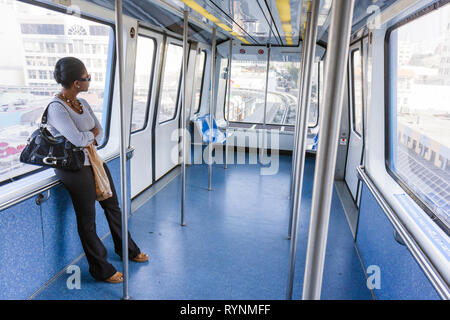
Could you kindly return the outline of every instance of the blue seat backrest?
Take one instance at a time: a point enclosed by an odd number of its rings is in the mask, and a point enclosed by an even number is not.
[[[207,114],[203,116],[198,118],[200,120],[201,118],[202,124],[202,133],[205,134],[209,129],[210,128],[209,123],[209,114]],[[217,124],[214,118],[213,119],[213,131],[216,130],[217,130]]]

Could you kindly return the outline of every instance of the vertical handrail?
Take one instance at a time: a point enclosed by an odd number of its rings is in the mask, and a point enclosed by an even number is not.
[[[228,167],[228,138],[229,122],[230,110],[231,90],[231,74],[232,60],[232,56],[233,40],[234,39],[230,38],[229,59],[228,63],[228,67],[227,98],[227,106],[226,127],[226,139],[225,148],[226,146],[225,155],[225,164],[224,168],[227,169]]]
[[[267,114],[266,116],[267,106],[268,89],[269,73],[270,64],[271,50],[271,45],[269,42],[268,46],[268,50],[266,68],[266,72],[265,87],[264,110],[264,115],[263,119],[264,127],[267,123]]]
[[[128,293],[128,209],[127,190],[126,145],[126,131],[127,129],[125,117],[123,87],[124,86],[123,79],[124,65],[123,46],[123,25],[122,0],[115,0],[115,17],[116,39],[116,47],[118,66],[119,88],[119,93],[120,129],[120,161],[121,191],[122,213],[122,250],[123,272],[123,300],[127,300],[131,299]]]
[[[258,142],[258,144],[257,148],[260,148],[260,154],[261,160],[267,151],[268,145],[266,144],[267,136],[267,132],[266,128],[267,122],[267,104],[268,92],[269,72],[270,64],[271,52],[271,48],[270,37],[271,33],[269,33],[269,42],[267,46],[268,48],[267,58],[266,71],[265,87],[264,108],[264,115],[263,120],[264,128],[262,131],[262,141]],[[248,148],[251,148],[250,144]]]
[[[295,150],[295,172],[293,202],[291,215],[292,219],[292,226],[290,232],[292,238],[290,245],[290,256],[289,275],[286,294],[287,299],[292,299],[293,284],[295,268],[296,251],[299,217],[301,206],[301,200],[303,181],[307,132],[308,117],[311,99],[312,83],[312,73],[315,55],[318,19],[320,8],[320,0],[313,0],[308,4],[307,17],[307,23],[304,49],[305,55],[304,70],[305,72],[302,78],[301,91],[301,95],[299,101],[297,131],[298,136],[296,138],[298,146]]]
[[[208,178],[208,190],[212,192],[212,178],[213,146],[212,140],[213,138],[213,112],[214,108],[215,90],[215,71],[216,49],[216,27],[214,27],[212,35],[211,64],[211,99],[210,103],[209,130],[209,155]]]
[[[288,235],[287,239],[289,240],[291,239],[291,235],[293,216],[294,191],[296,171],[295,169],[296,159],[296,151],[298,148],[298,133],[301,121],[300,114],[302,92],[304,84],[303,80],[305,72],[306,51],[305,48],[305,40],[303,37],[302,42],[302,54],[300,70],[300,76],[298,84],[299,89],[298,96],[298,105],[296,115],[296,119],[294,136],[294,140],[292,156],[291,168],[290,191],[289,195],[290,205],[290,217],[288,229]]]
[[[331,16],[325,73],[323,109],[327,111],[321,113],[320,126],[321,133],[319,138],[312,200],[306,262],[303,287],[303,300],[320,300],[329,223],[331,202],[333,189],[339,133],[345,84],[345,79],[348,57],[349,44],[353,14],[354,0],[346,0],[344,1],[333,1],[331,12]]]
[[[181,151],[182,153],[182,184],[181,207],[181,226],[186,226],[185,221],[185,209],[186,187],[186,112],[187,108],[186,104],[187,72],[188,48],[188,30],[189,26],[188,21],[188,11],[184,9],[184,13],[183,15],[184,19],[183,42],[183,68],[182,72],[183,76],[183,93],[182,98],[181,117],[182,127],[181,125],[182,135]],[[190,150],[190,143],[189,145],[189,152]]]

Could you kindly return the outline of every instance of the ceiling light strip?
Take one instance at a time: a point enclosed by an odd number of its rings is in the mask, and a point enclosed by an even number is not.
[[[233,32],[231,28],[201,6],[195,1],[193,0],[181,0],[183,3],[212,22],[216,24],[216,25],[229,33],[234,36],[242,42],[246,44],[250,44],[250,42],[234,33]]]
[[[270,29],[269,32],[270,35],[273,34],[273,36],[277,42],[279,44],[277,45],[282,45],[281,38],[282,37],[277,37],[274,31],[273,30],[274,25],[276,29],[276,25],[273,22],[273,18],[269,23],[269,21],[259,1],[260,0],[257,0],[257,3]],[[270,27],[271,25],[272,23],[272,27]],[[269,13],[270,15],[270,12]]]
[[[277,33],[280,43],[280,45],[283,45],[283,42],[279,31],[277,27],[277,23],[275,21],[274,17],[273,17],[271,8],[272,6],[267,3],[267,0],[264,0],[265,4],[266,7],[271,18],[272,23],[273,22],[272,26],[276,28],[275,29]]]
[[[278,11],[284,34],[287,46],[288,45],[293,45],[292,36],[291,12],[290,7],[290,0],[276,0],[276,3]]]
[[[233,17],[232,17],[212,0],[210,0],[211,5],[215,6],[217,9],[219,11],[226,17],[230,19],[232,24],[233,24],[240,28],[243,32],[243,33],[247,34],[247,37],[251,39],[257,44],[259,44],[257,40],[252,37],[244,28],[235,21]],[[241,35],[244,36],[244,34]]]

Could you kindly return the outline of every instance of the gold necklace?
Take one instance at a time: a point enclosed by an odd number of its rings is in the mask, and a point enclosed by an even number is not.
[[[74,99],[78,102],[76,104],[75,101],[71,100],[68,98],[62,93],[60,93],[60,98],[66,102],[69,106],[70,107],[75,111],[80,114],[84,113],[83,112],[82,106],[78,99]],[[78,103],[78,107],[77,105]]]

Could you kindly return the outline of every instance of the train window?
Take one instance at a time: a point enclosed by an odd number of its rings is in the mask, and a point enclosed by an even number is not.
[[[323,85],[323,61],[317,61],[314,66],[313,71],[312,87],[311,98],[309,123],[309,127],[312,128],[317,126],[319,122],[319,107],[322,100],[322,93],[323,93],[321,89]]]
[[[300,72],[300,55],[290,56],[285,55],[280,59],[273,59],[270,62],[268,82],[267,108],[266,113],[266,120],[268,124],[289,125],[295,125],[296,113],[298,106],[298,79]]]
[[[229,116],[229,121],[236,122],[259,123],[264,123],[264,111],[265,89],[267,66],[267,54],[259,55],[242,55],[238,58],[233,57],[231,71],[230,105]],[[225,114],[228,114],[226,110]]]
[[[363,100],[362,77],[362,60],[361,54],[359,49],[352,51],[351,56],[351,65],[352,87],[352,126],[354,131],[361,137],[363,129],[362,127],[363,121]]]
[[[106,118],[104,110],[108,111],[109,101],[108,94],[109,90],[114,41],[113,29],[107,25],[77,16],[70,15],[34,5],[17,1],[1,1],[0,6],[0,43],[7,44],[8,48],[0,51],[0,182],[4,182],[38,169],[36,166],[26,165],[19,162],[19,154],[26,144],[27,138],[36,128],[44,109],[52,97],[60,89],[53,77],[54,66],[57,60],[65,56],[76,56],[86,63],[86,59],[95,58],[96,63],[87,69],[93,75],[89,92],[79,96],[86,99],[103,125],[107,134]],[[94,54],[86,52],[79,54],[73,49],[80,50],[86,45],[106,47],[111,49]],[[95,27],[100,33],[93,34],[91,27]]]
[[[267,59],[254,61],[240,60],[233,59],[232,66],[232,81],[230,105],[230,121],[235,122],[260,123],[264,122],[265,87],[267,63]],[[290,55],[284,55],[271,59],[269,67],[267,100],[266,113],[265,119],[267,124],[284,125],[295,125],[296,116],[298,105],[298,77],[300,73],[300,60],[298,56]],[[319,79],[321,72],[321,62],[316,62],[313,68],[313,79],[309,120],[308,127],[314,127],[318,125],[319,109]],[[226,110],[224,114],[228,114]]]
[[[318,71],[317,69],[318,75],[318,79],[315,91],[316,91],[317,100],[316,121],[316,127],[319,123],[319,112],[320,104],[322,103],[323,99],[324,69],[324,62],[319,60],[318,65]],[[314,86],[313,88],[313,93],[314,91]]]
[[[134,89],[131,132],[136,132],[145,128],[148,116],[148,110],[150,102],[150,94],[151,82],[153,71],[155,51],[155,41],[154,39],[139,35],[138,37],[134,83]]]
[[[194,108],[194,112],[197,113],[200,111],[201,101],[201,94],[203,86],[204,75],[205,71],[206,55],[206,53],[203,49],[200,54],[199,58],[197,61],[195,73],[195,89],[194,93],[195,95]]]
[[[269,89],[267,105],[267,123],[271,124],[288,125],[295,125],[298,106],[299,83],[300,67],[300,61],[299,56],[283,56],[283,61],[271,61],[269,75]],[[319,62],[316,62],[313,67],[311,95],[311,101],[309,113],[308,126],[313,127],[317,126],[318,118],[319,90],[318,86],[319,74]]]
[[[388,85],[389,98],[387,102],[388,126],[388,136],[387,169],[398,182],[447,233],[450,227],[450,107],[450,3],[443,6],[433,6],[414,17],[400,23],[388,31],[389,72]]]
[[[170,43],[167,50],[167,55],[163,73],[162,89],[159,111],[159,124],[168,121],[175,119],[177,107],[182,68],[183,49],[182,46]]]

